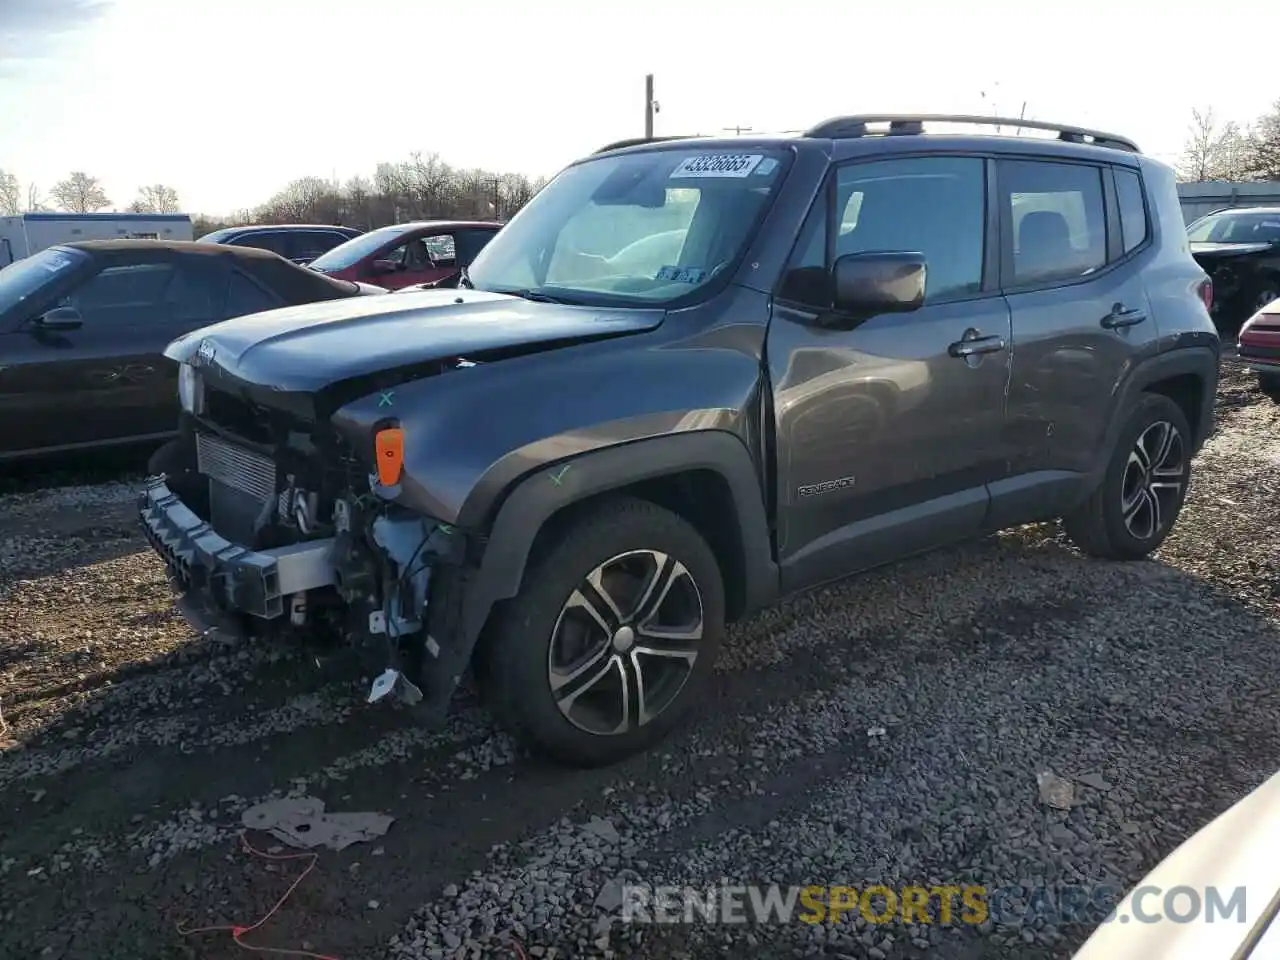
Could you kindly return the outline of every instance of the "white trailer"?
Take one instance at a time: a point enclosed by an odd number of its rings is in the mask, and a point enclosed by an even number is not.
[[[193,228],[190,216],[186,214],[70,213],[35,212],[0,218],[0,267],[60,243],[89,240],[133,239],[194,240]]]

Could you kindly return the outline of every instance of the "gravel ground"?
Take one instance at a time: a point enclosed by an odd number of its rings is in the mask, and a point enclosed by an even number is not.
[[[215,645],[194,639],[172,610],[159,567],[132,529],[130,483],[22,490],[0,499],[0,799],[0,956],[218,958],[244,955],[227,932],[182,935],[183,925],[254,924],[284,892],[301,865],[256,860],[238,847],[239,813],[264,798],[309,794],[335,811],[379,810],[397,818],[384,838],[320,855],[312,872],[250,943],[353,960],[516,956],[513,937],[529,956],[699,957],[1068,957],[1090,932],[1086,923],[943,925],[623,925],[616,916],[621,883],[969,884],[1131,884],[1183,839],[1280,767],[1280,652],[1273,529],[1280,462],[1280,415],[1228,361],[1220,394],[1220,431],[1201,456],[1188,509],[1156,562],[1116,565],[1082,559],[1051,525],[1022,529],[810,593],[735,628],[699,717],[658,751],[609,770],[570,774],[524,759],[464,694],[443,731],[423,731],[395,707],[364,708],[358,681],[338,679],[301,651]],[[1041,802],[1035,775],[1045,769],[1075,781],[1078,803],[1061,813]]]

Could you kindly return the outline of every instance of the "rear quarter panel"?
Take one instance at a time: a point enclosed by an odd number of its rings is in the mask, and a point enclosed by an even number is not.
[[[1191,255],[1173,170],[1162,164],[1143,157],[1140,167],[1147,194],[1155,240],[1155,255],[1145,269],[1143,276],[1153,319],[1157,327],[1160,352],[1182,346],[1207,346],[1217,349],[1218,339],[1215,326],[1196,289],[1208,276]]]

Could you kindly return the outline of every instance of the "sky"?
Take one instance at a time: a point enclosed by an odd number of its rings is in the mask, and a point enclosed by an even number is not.
[[[1218,118],[1250,122],[1280,96],[1280,78],[1274,56],[1209,57],[1214,37],[1225,37],[1205,4],[1179,0],[965,1],[948,0],[732,2],[728,0],[469,0],[463,3],[368,0],[0,0],[0,168],[45,190],[75,169],[100,177],[114,206],[124,209],[144,183],[176,187],[186,212],[218,214],[254,206],[298,176],[349,178],[421,150],[454,165],[545,176],[612,140],[643,134],[645,73],[655,74],[656,134],[715,134],[739,125],[759,132],[802,129],[832,115],[873,112],[993,113],[1069,123],[1127,135],[1154,157],[1177,161],[1193,108],[1212,107]],[[1249,35],[1280,35],[1280,5],[1272,0],[1241,0],[1230,5],[1232,29],[1247,22]]]

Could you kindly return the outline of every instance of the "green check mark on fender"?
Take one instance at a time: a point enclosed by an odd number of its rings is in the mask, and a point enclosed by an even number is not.
[[[571,465],[567,464],[562,467],[558,473],[553,473],[549,474],[549,477],[555,486],[561,486],[564,477],[570,469]]]

